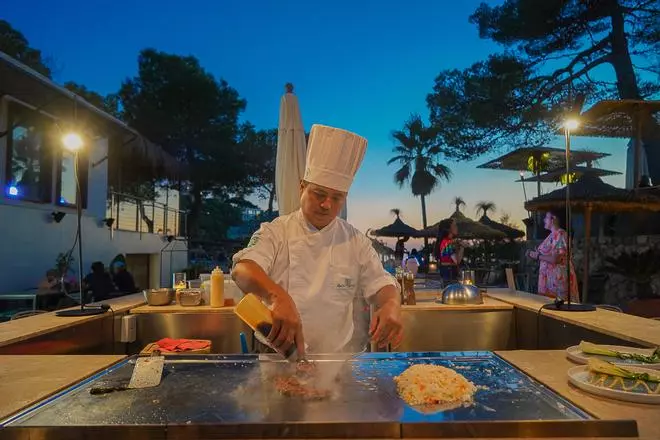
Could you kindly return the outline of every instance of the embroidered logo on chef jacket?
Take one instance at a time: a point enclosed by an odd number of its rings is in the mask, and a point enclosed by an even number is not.
[[[250,248],[254,246],[259,242],[260,236],[259,232],[255,232],[252,236],[247,246],[247,248]]]
[[[344,278],[343,282],[340,282],[336,284],[336,288],[339,290],[347,290],[352,289],[356,286],[351,278]]]

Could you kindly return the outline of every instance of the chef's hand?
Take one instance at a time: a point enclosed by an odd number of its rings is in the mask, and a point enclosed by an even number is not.
[[[301,320],[296,305],[288,293],[272,280],[260,266],[254,261],[248,259],[237,262],[232,271],[232,277],[240,289],[244,292],[251,292],[270,302],[273,306],[272,313],[273,325],[269,334],[265,336],[279,349],[286,351],[295,343],[297,347],[299,356],[303,356],[305,352]]]
[[[377,344],[379,348],[385,348],[389,343],[395,348],[399,346],[402,341],[403,335],[403,327],[401,317],[400,301],[397,294],[396,298],[389,299],[381,304],[377,311],[373,314],[370,326],[370,332],[371,340]]]
[[[275,347],[285,352],[293,345],[297,345],[298,357],[304,357],[305,351],[305,347],[301,321],[299,313],[293,300],[289,294],[282,289],[271,296],[273,306],[272,311],[273,325],[271,331],[267,337]]]

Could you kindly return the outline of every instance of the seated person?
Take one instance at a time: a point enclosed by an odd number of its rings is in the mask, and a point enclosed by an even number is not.
[[[37,289],[41,291],[62,291],[62,286],[65,292],[71,292],[77,288],[77,281],[74,276],[66,276],[62,277],[58,270],[54,269],[50,269],[46,272],[46,276],[39,284]],[[63,277],[64,279],[64,287],[61,283]]]
[[[86,276],[84,280],[84,292],[91,291],[94,299],[94,301],[102,301],[108,298],[112,292],[116,292],[116,289],[110,275],[105,270],[104,264],[98,261],[91,264],[91,273]]]
[[[46,277],[40,282],[38,286],[38,290],[45,291],[51,291],[60,290],[60,277],[58,273],[55,269],[49,269],[46,273]]]
[[[453,281],[457,279],[458,275],[458,268],[462,261],[463,257],[464,249],[456,239],[458,232],[457,224],[454,219],[450,218],[440,222],[439,226],[438,237],[436,243],[436,256],[439,263],[439,270],[442,275],[444,281]]]
[[[138,290],[135,284],[134,279],[131,273],[127,271],[124,262],[119,261],[114,264],[115,272],[113,277],[113,281],[118,291],[122,293],[134,293]]]
[[[38,285],[37,289],[42,292],[48,292],[48,295],[40,296],[38,299],[38,308],[42,310],[53,310],[57,308],[58,302],[64,295],[64,293],[58,294],[57,292],[62,292],[61,277],[57,270],[53,269],[49,269],[46,273],[46,276]],[[66,287],[69,287],[65,280]]]

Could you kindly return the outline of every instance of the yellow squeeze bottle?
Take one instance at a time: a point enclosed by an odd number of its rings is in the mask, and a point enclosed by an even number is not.
[[[211,286],[210,297],[210,306],[214,308],[219,308],[224,306],[224,276],[222,270],[217,266],[212,272],[210,282]]]
[[[291,346],[286,352],[276,348],[266,339],[272,329],[273,323],[272,314],[269,308],[254,294],[246,294],[243,298],[237,305],[234,311],[255,333],[255,337],[263,344],[268,346],[280,354],[285,358],[290,361],[297,359],[297,350],[295,345]]]
[[[235,313],[254,331],[259,331],[266,334],[263,335],[267,337],[272,326],[272,316],[271,312],[261,301],[255,294],[246,294],[238,304],[235,309]]]

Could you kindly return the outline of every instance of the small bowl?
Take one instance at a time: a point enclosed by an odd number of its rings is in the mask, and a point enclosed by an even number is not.
[[[174,290],[167,288],[163,288],[159,289],[148,289],[143,291],[145,299],[148,305],[155,306],[162,306],[170,304],[172,302],[174,294]]]
[[[202,299],[202,289],[182,289],[177,292],[179,296],[178,301],[180,305],[185,307],[190,306],[200,306]]]

